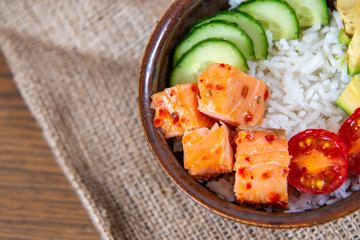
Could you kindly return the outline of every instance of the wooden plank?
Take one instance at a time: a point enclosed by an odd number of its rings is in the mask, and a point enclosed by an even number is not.
[[[0,53],[0,239],[88,239],[100,239],[100,235],[93,225],[77,196],[57,164],[47,143],[44,139],[40,128],[29,111],[21,97],[12,78],[12,75],[3,56]]]

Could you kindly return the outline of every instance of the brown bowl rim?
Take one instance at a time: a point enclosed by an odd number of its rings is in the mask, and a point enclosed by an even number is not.
[[[349,214],[359,209],[360,205],[356,202],[360,197],[360,192],[356,192],[349,197],[333,204],[316,209],[293,213],[273,212],[269,213],[261,210],[257,210],[241,206],[221,199],[216,196],[191,177],[180,165],[169,146],[166,140],[152,122],[152,115],[150,109],[150,98],[154,91],[154,82],[158,80],[159,76],[159,69],[156,68],[156,64],[162,65],[163,55],[168,50],[169,42],[173,39],[175,29],[182,20],[182,16],[193,12],[200,7],[203,0],[175,0],[167,10],[157,24],[146,47],[140,69],[138,88],[138,104],[142,127],[150,147],[159,164],[174,183],[189,197],[202,206],[215,213],[222,216],[235,221],[252,225],[257,226],[279,228],[291,228],[312,226],[329,222]],[[328,6],[333,6],[331,2]]]

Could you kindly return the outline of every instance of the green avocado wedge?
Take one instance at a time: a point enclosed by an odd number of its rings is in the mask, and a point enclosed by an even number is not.
[[[356,109],[360,107],[360,78],[357,74],[356,76],[352,78],[352,79],[336,101],[337,105],[345,112],[349,115],[351,115],[355,110]]]

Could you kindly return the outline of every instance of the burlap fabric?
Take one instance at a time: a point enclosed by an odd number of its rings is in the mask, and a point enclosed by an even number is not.
[[[17,84],[27,104],[41,126],[60,166],[78,194],[104,239],[283,239],[287,238],[300,239],[350,239],[360,237],[359,224],[359,211],[331,223],[313,227],[294,229],[275,229],[255,227],[231,221],[214,214],[190,200],[170,181],[154,158],[143,135],[137,108],[137,85],[139,65],[148,39],[155,25],[156,21],[170,4],[171,0],[119,0],[45,1],[1,0],[0,5],[0,34],[1,48],[7,59]]]

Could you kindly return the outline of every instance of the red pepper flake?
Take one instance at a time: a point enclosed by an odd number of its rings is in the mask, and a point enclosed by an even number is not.
[[[251,174],[251,179],[255,179],[254,178]]]
[[[156,127],[160,127],[162,123],[161,119],[154,119],[153,122]]]
[[[279,202],[280,198],[279,194],[271,192],[270,192],[268,196],[268,198],[271,203],[275,203]]]
[[[232,70],[231,66],[228,66],[228,71],[231,71]]]
[[[225,63],[224,65],[223,63],[219,65],[220,67],[224,68],[225,67]]]
[[[200,83],[204,82],[204,79],[200,79],[199,81]]]
[[[246,185],[246,189],[249,189],[247,190],[251,189],[252,186],[251,183],[247,183]]]
[[[281,174],[281,176],[285,176],[283,177],[287,176],[288,170],[286,169],[282,169]]]
[[[262,178],[265,179],[265,180],[269,178],[269,174],[270,173],[266,172],[262,174]]]
[[[173,124],[175,125],[179,125],[179,120],[180,119],[176,118],[174,119],[173,120]]]
[[[213,88],[212,84],[210,83],[206,85],[206,88],[211,89]]]
[[[175,90],[171,90],[170,95],[170,97],[173,97],[175,94]]]
[[[241,94],[243,98],[246,98],[247,94],[248,94],[249,88],[246,84],[242,89]]]
[[[250,157],[245,157],[245,160],[248,162],[250,162]]]
[[[266,90],[264,96],[264,101],[266,101],[269,96],[269,92],[270,91]]]
[[[194,83],[191,87],[191,90],[196,93],[197,91],[197,87]]]
[[[153,102],[154,105],[157,106],[162,106],[163,105],[163,101],[160,99],[154,99]]]
[[[269,144],[272,144],[275,140],[275,134],[269,134],[265,136],[265,138]]]
[[[167,111],[161,108],[159,110],[159,117],[165,117],[167,115]]]
[[[239,175],[242,176],[244,175],[245,169],[244,167],[240,168],[238,170]]]
[[[245,138],[247,141],[251,141],[250,142],[255,140],[254,136],[253,135],[249,133],[250,134],[246,134]]]
[[[217,85],[215,86],[216,90],[221,90],[225,89],[225,87],[221,85]]]
[[[253,118],[252,112],[251,114],[248,110],[245,115],[245,119],[244,117],[245,122],[250,122]]]

